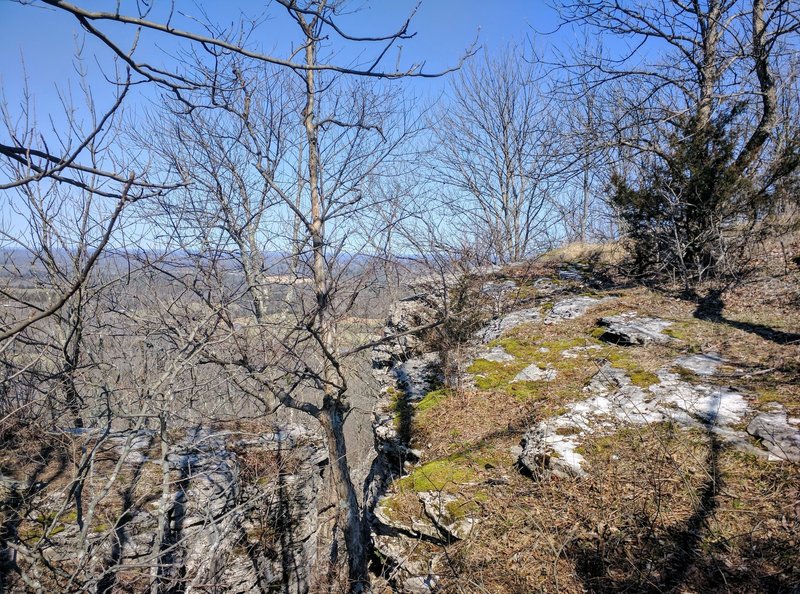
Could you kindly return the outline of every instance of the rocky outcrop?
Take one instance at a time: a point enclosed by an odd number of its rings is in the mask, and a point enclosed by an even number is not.
[[[655,375],[656,382],[646,388],[634,384],[627,372],[606,362],[585,387],[589,397],[581,401],[568,404],[566,412],[541,422],[526,432],[518,450],[518,465],[522,471],[537,479],[544,479],[552,475],[563,477],[583,476],[587,471],[584,458],[578,453],[581,443],[587,436],[612,432],[624,425],[641,425],[670,421],[684,427],[700,428],[711,432],[724,443],[765,458],[768,453],[753,446],[745,433],[737,428],[751,411],[743,394],[731,388],[684,381],[679,375],[671,372],[670,366],[660,369]],[[771,454],[784,459],[797,461],[800,431],[790,423],[784,411],[777,407],[770,412],[758,414],[748,426],[749,433],[760,438]]]
[[[372,540],[377,556],[383,563],[384,571],[397,591],[410,594],[429,593],[436,585],[436,575],[430,559],[421,558],[417,553],[419,539],[423,538],[443,542],[440,530],[427,518],[414,518],[409,524],[396,518],[384,494],[393,479],[406,473],[421,455],[408,442],[408,430],[413,412],[413,404],[421,399],[441,381],[440,359],[438,353],[424,352],[418,339],[409,340],[400,334],[435,320],[441,304],[441,289],[431,288],[429,292],[418,292],[413,298],[401,301],[393,308],[383,332],[384,343],[373,349],[373,372],[382,389],[373,411],[373,430],[378,456],[374,463],[366,500],[371,516]],[[500,294],[505,290],[502,286],[496,289]]]
[[[742,390],[716,382],[720,368],[728,363],[718,352],[685,353],[685,342],[668,335],[672,321],[631,311],[600,318],[601,333],[588,331],[592,323],[567,324],[616,298],[568,295],[567,283],[545,278],[525,287],[525,300],[513,301],[520,309],[510,312],[503,301],[521,293],[512,280],[496,279],[481,285],[478,298],[493,301],[493,316],[487,325],[474,333],[460,363],[461,370],[480,360],[470,371],[488,399],[497,393],[534,399],[546,393],[553,401],[536,400],[537,411],[554,410],[551,417],[540,418],[524,432],[518,447],[513,448],[517,469],[536,480],[582,478],[593,472],[582,449],[595,437],[611,436],[624,427],[663,423],[705,434],[715,444],[738,449],[763,458],[797,461],[800,454],[798,419],[791,419],[780,406],[760,413],[752,408],[753,398]],[[465,495],[490,485],[502,485],[497,476],[474,481],[472,473],[450,474],[451,456],[427,460],[422,452],[411,449],[400,430],[403,415],[414,415],[418,402],[441,382],[439,356],[424,352],[424,346],[418,342],[395,349],[388,358],[377,357],[375,366],[385,386],[375,431],[388,459],[395,461],[384,491],[376,496],[372,541],[396,592],[431,593],[449,572],[441,550],[454,541],[476,537],[486,509],[464,500]],[[418,292],[413,299],[420,313],[403,301],[402,314],[391,317],[385,334],[400,333],[437,312],[436,297]],[[672,349],[654,348],[650,358],[647,345],[667,345],[686,354],[666,354]],[[574,369],[585,364],[597,365],[597,372],[589,379],[585,369]],[[565,281],[584,282],[582,275],[561,275]],[[424,402],[427,418],[432,418],[429,406],[440,406],[429,399]],[[443,452],[441,440],[426,451]],[[564,379],[565,387],[547,383]],[[537,346],[536,335],[548,342]],[[493,459],[485,468],[495,468]],[[574,327],[581,335],[571,335]]]
[[[327,465],[327,450],[318,435],[298,425],[286,425],[273,431],[248,434],[203,426],[190,427],[170,448],[166,459],[170,474],[167,494],[162,492],[160,448],[153,448],[153,431],[121,432],[104,436],[87,429],[77,438],[98,448],[98,456],[120,464],[119,494],[99,500],[103,511],[93,518],[83,515],[88,542],[80,559],[83,570],[100,576],[97,591],[116,591],[118,576],[147,575],[151,566],[165,591],[259,593],[272,590],[295,594],[307,593],[311,581],[309,573],[316,564],[319,498]],[[37,516],[51,522],[50,535],[41,548],[42,561],[51,564],[74,563],[75,551],[81,551],[81,532],[74,513],[59,507],[67,494],[51,490],[40,494],[27,491],[38,509]],[[24,523],[18,527],[24,540],[34,538],[36,528]],[[124,510],[108,506],[121,499]],[[89,502],[97,493],[85,492],[84,499]]]
[[[373,527],[373,541],[380,558],[384,561],[396,590],[400,592],[430,592],[437,582],[436,568],[441,559],[435,554],[417,558],[420,540],[442,544],[469,537],[474,531],[477,521],[470,503],[461,500],[458,494],[441,491],[416,493],[422,513],[410,519],[397,517],[393,510],[392,495],[383,496],[376,490]],[[385,476],[395,477],[412,470],[420,455],[405,442],[402,427],[404,414],[413,414],[413,405],[429,391],[441,383],[439,372],[440,360],[437,354],[423,352],[419,342],[404,340],[395,344],[391,339],[387,344],[376,349],[374,360],[375,371],[384,388],[376,409],[374,429],[379,448],[383,454]],[[556,302],[545,317],[541,305],[497,315],[482,329],[473,334],[476,346],[495,340],[521,325],[541,322],[558,323],[582,315],[602,300],[588,297],[572,297]],[[384,337],[390,338],[435,317],[440,299],[434,290],[428,294],[419,292],[411,299],[404,300],[394,309],[384,330]],[[501,313],[505,306],[501,301],[520,289],[512,280],[481,282],[479,294],[497,301],[492,308]],[[531,365],[520,372],[514,381],[552,381],[557,376],[554,369]],[[475,356],[493,362],[506,363],[514,361],[515,357],[499,346],[477,351]],[[550,279],[541,279],[532,284],[542,296],[550,296],[561,289]]]

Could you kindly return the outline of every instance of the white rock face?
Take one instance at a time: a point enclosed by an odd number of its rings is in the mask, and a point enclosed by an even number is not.
[[[585,460],[576,450],[587,435],[613,431],[624,425],[640,425],[663,422],[669,420],[686,427],[703,428],[714,432],[717,437],[735,447],[760,455],[767,454],[750,445],[744,432],[731,428],[743,420],[749,409],[743,395],[731,389],[702,384],[694,385],[681,380],[679,376],[664,368],[656,374],[660,382],[645,389],[635,385],[624,371],[605,363],[584,390],[592,396],[584,400],[570,404],[567,412],[542,422],[528,431],[523,437],[518,462],[519,466],[536,478],[545,478],[551,474],[563,477],[582,476],[586,473]],[[762,421],[751,423],[753,430],[774,435],[782,452],[796,451],[800,456],[800,449],[792,450],[792,446],[800,448],[800,438],[797,430],[789,427],[785,412],[782,416],[777,412],[772,416],[760,415]]]
[[[705,385],[693,385],[680,380],[679,375],[662,370],[657,374],[662,383],[651,386],[650,390],[658,397],[660,402],[672,405],[711,426],[725,426],[740,422],[748,410],[748,406],[742,394],[730,389]]]

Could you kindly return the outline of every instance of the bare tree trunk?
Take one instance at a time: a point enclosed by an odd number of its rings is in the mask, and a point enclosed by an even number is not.
[[[338,530],[340,522],[344,538],[348,568],[349,590],[353,593],[363,593],[371,591],[370,586],[368,562],[368,551],[369,533],[365,517],[360,508],[356,492],[351,478],[344,435],[344,424],[346,408],[334,399],[326,397],[321,414],[320,421],[325,431],[327,446],[331,458],[330,463],[331,475],[330,504],[336,507],[334,525]],[[334,540],[339,538],[334,533]]]
[[[308,22],[300,16],[306,37],[306,65],[312,67],[306,70],[306,103],[303,114],[306,134],[308,179],[311,199],[311,218],[309,231],[313,253],[313,278],[317,304],[315,333],[322,349],[323,363],[324,401],[320,421],[324,430],[330,458],[331,480],[330,496],[334,511],[334,519],[329,536],[335,562],[338,531],[342,529],[345,540],[345,553],[351,592],[366,592],[370,590],[366,549],[368,536],[350,475],[344,433],[344,419],[348,406],[346,402],[346,385],[338,367],[336,333],[331,301],[331,278],[325,252],[325,211],[320,190],[318,128],[315,118],[315,92],[316,37],[314,33],[316,18]]]

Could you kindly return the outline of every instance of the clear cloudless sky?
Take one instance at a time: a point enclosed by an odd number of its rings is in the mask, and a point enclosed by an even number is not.
[[[64,91],[71,86],[76,105],[82,103],[76,93],[75,48],[81,48],[89,80],[100,104],[110,99],[110,90],[101,77],[112,70],[109,51],[84,33],[72,15],[37,4],[22,5],[12,0],[0,0],[0,85],[13,113],[22,95],[24,76],[26,72],[31,94],[35,97],[40,121],[46,114],[60,111],[56,89]],[[401,64],[425,61],[425,70],[433,72],[452,66],[477,39],[477,46],[493,51],[533,35],[546,45],[569,46],[571,33],[565,30],[549,36],[538,35],[556,29],[557,15],[544,0],[423,0],[412,22],[411,29],[417,36],[402,43]],[[175,0],[176,10],[184,15],[174,17],[176,26],[196,31],[202,31],[188,16],[199,16],[205,12],[210,20],[226,26],[238,21],[239,14],[263,15],[264,21],[252,43],[262,51],[286,58],[297,44],[296,27],[287,20],[284,8],[266,1],[250,0]],[[346,5],[351,12],[342,16],[339,22],[355,35],[373,35],[395,31],[413,10],[417,0],[355,0]],[[161,50],[175,51],[174,42],[163,35],[144,35],[137,54],[158,63],[168,59],[159,51],[152,50],[156,43]],[[113,11],[117,3],[111,0],[72,0],[90,9]],[[441,90],[445,80],[413,81],[414,89],[424,94]],[[123,39],[130,39],[131,31],[108,23],[99,23],[103,30]],[[171,4],[164,0],[154,0],[153,21],[162,19]],[[351,48],[343,48],[331,61],[351,63],[358,58]],[[398,52],[392,51],[386,63],[388,69],[395,65]],[[122,12],[133,13],[131,2],[122,1]],[[364,59],[374,54],[364,51]]]
[[[114,101],[115,87],[106,80],[114,78],[114,60],[111,51],[83,30],[71,14],[28,0],[23,4],[13,0],[0,0],[0,99],[4,99],[14,127],[35,126],[53,153],[62,150],[59,137],[68,138],[63,98],[74,108],[74,118],[84,131],[92,129],[79,83],[78,68],[83,69],[98,111],[101,115]],[[409,28],[415,38],[402,41],[386,55],[385,70],[424,62],[426,72],[438,72],[456,65],[471,47],[497,53],[508,45],[536,38],[538,47],[566,49],[574,45],[575,33],[569,29],[547,34],[557,29],[558,16],[545,0],[422,0]],[[284,8],[267,0],[173,0],[151,0],[153,7],[148,19],[163,23],[174,5],[172,26],[200,33],[206,33],[197,21],[209,21],[222,28],[233,28],[243,15],[259,19],[260,25],[247,43],[248,47],[287,60],[300,43],[297,25],[289,19]],[[396,32],[416,7],[418,0],[350,0],[337,23],[351,35],[374,36]],[[167,35],[143,32],[135,56],[140,61],[172,68],[175,56],[188,46]],[[322,58],[331,63],[347,66],[369,64],[380,46],[343,42],[335,37]],[[127,118],[135,122],[138,114],[149,111],[162,94],[154,85],[136,86],[126,101]],[[406,80],[401,83],[422,101],[440,96],[450,77],[439,78]],[[134,28],[97,20],[94,24],[126,50],[133,39]],[[21,222],[10,207],[11,195],[0,201],[0,227],[12,228]],[[88,10],[115,11],[117,0],[70,0]],[[25,85],[33,102],[34,122],[22,120]],[[122,0],[120,13],[136,15],[136,0]],[[0,124],[0,143],[10,143],[5,125]],[[76,52],[83,58],[78,62]]]

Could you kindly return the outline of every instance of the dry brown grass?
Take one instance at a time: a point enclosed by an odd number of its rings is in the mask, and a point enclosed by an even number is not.
[[[710,440],[702,433],[658,425],[591,440],[585,446],[585,455],[592,470],[589,478],[580,481],[558,479],[536,484],[516,474],[508,475],[511,483],[488,491],[479,535],[450,547],[450,576],[442,584],[447,592],[582,592],[703,591],[770,592],[790,591],[800,580],[796,549],[800,532],[796,509],[798,469],[770,464],[726,449],[713,455]]]
[[[546,264],[565,263],[589,263],[597,265],[617,265],[627,257],[628,252],[623,243],[619,242],[593,243],[573,242],[542,254],[538,259],[542,263]]]
[[[797,465],[769,462],[725,447],[703,430],[687,430],[668,424],[631,428],[585,438],[581,449],[590,470],[586,479],[555,479],[537,483],[516,472],[509,452],[529,425],[558,412],[565,404],[585,398],[582,388],[597,369],[601,359],[608,359],[645,378],[682,354],[715,351],[729,359],[718,382],[743,391],[754,410],[774,400],[783,403],[791,414],[800,415],[800,344],[777,340],[800,330],[800,310],[776,306],[772,294],[743,300],[736,292],[724,293],[723,318],[703,320],[697,304],[673,294],[638,288],[615,290],[616,299],[599,305],[578,319],[551,326],[536,324],[520,327],[499,342],[520,359],[509,367],[485,365],[477,369],[493,388],[448,393],[415,417],[412,436],[423,453],[423,467],[450,472],[437,486],[468,501],[477,501],[478,529],[468,539],[447,545],[420,543],[418,555],[444,554],[438,568],[442,591],[463,593],[600,592],[795,592],[800,586],[800,470]],[[558,356],[558,350],[574,344],[599,344],[591,335],[600,316],[629,311],[673,320],[671,345],[641,347],[604,347],[568,361]],[[507,384],[517,367],[532,361],[558,369],[557,381],[512,388]],[[409,523],[423,512],[412,488],[415,478],[396,490],[392,510]],[[530,277],[532,269],[515,268],[515,277]],[[538,353],[541,344],[553,347],[549,353]],[[492,452],[491,463],[485,464],[484,452]]]

